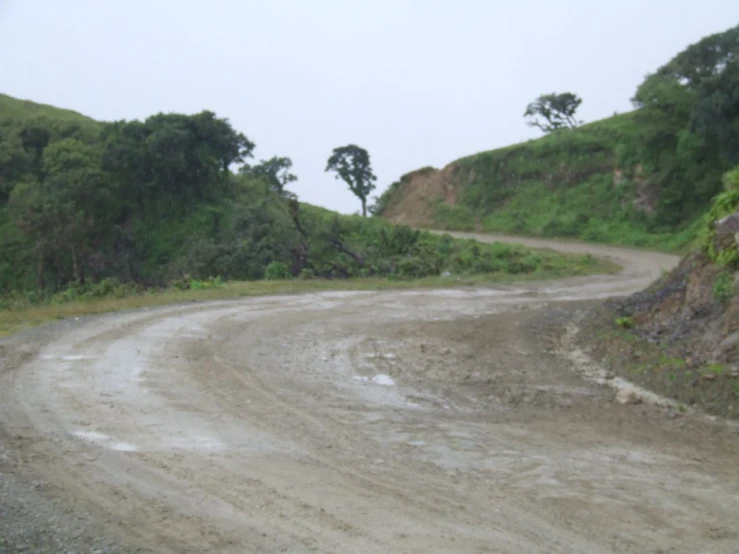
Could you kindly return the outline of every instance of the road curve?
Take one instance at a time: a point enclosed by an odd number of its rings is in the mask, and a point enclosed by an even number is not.
[[[112,533],[126,536],[131,545],[154,552],[419,552],[604,553],[627,552],[737,552],[739,505],[738,441],[735,433],[709,428],[695,418],[667,419],[657,407],[614,404],[612,391],[579,377],[556,344],[575,302],[639,291],[676,262],[675,257],[621,248],[477,235],[482,240],[504,240],[608,257],[624,266],[623,273],[486,289],[322,293],[189,304],[98,317],[62,326],[45,340],[24,337],[26,349],[35,339],[33,355],[0,371],[0,434],[5,448],[55,487],[56,495]],[[12,337],[5,347],[21,347]]]

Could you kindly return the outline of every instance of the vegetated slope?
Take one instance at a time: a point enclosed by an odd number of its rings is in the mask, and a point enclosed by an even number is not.
[[[616,372],[687,405],[696,405],[710,412],[739,419],[739,166],[725,176],[725,191],[716,198],[702,231],[700,247],[683,258],[680,264],[646,290],[627,298],[611,301],[591,315],[580,334],[580,341]]]
[[[14,306],[19,295],[34,302],[64,290],[63,298],[107,294],[126,282],[132,285],[119,293],[147,286],[161,286],[175,282],[181,286],[210,277],[238,280],[290,278],[377,276],[406,279],[436,276],[446,270],[456,274],[493,273],[565,275],[605,269],[600,262],[502,245],[478,245],[392,225],[382,220],[351,216],[347,217],[299,202],[284,186],[294,179],[289,158],[278,157],[249,164],[255,144],[231,127],[229,121],[207,111],[196,114],[156,114],[143,121],[97,122],[73,112],[2,96],[0,100],[0,289]]]
[[[494,231],[545,236],[564,237],[675,250],[688,244],[701,224],[699,220],[721,188],[721,175],[739,161],[739,26],[709,37],[685,49],[644,81],[633,98],[638,110],[572,129],[562,129],[536,140],[459,159],[441,170],[426,168],[403,176],[378,199],[372,211],[394,222],[445,229]]]
[[[50,121],[54,121],[61,124],[65,123],[91,127],[98,127],[101,125],[96,120],[74,111],[60,108],[53,106],[15,98],[5,94],[0,93],[0,120],[4,123],[46,118]]]
[[[635,115],[630,113],[587,125],[574,130],[557,132],[529,142],[460,159],[440,170],[425,168],[405,175],[386,192],[380,214],[392,222],[454,230],[477,230],[563,237],[572,237],[625,244],[655,245],[668,237],[650,237],[650,218],[658,208],[658,190],[646,179],[642,166],[621,168],[618,161],[618,153],[634,140],[639,130]]]

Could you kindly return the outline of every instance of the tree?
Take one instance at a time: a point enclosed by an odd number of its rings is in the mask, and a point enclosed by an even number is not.
[[[691,128],[707,141],[711,148],[713,148],[722,156],[722,160],[726,167],[733,166],[739,162],[739,58],[735,58],[725,65],[723,71],[703,80],[698,90],[698,97],[691,121]]]
[[[369,153],[365,149],[350,143],[346,146],[335,148],[327,163],[326,171],[335,171],[337,179],[342,179],[348,186],[352,193],[360,199],[362,206],[362,213],[366,218],[367,212],[366,204],[368,196],[375,187],[376,176],[372,172]]]
[[[29,156],[24,149],[22,140],[18,134],[4,129],[0,128],[0,203],[4,203],[15,185],[30,167]]]
[[[97,148],[83,144],[75,139],[65,139],[51,144],[44,149],[42,158],[43,180],[30,180],[16,184],[10,196],[8,211],[12,221],[28,240],[37,265],[40,285],[45,285],[45,276],[51,274],[57,285],[71,280],[84,281],[85,277],[84,261],[93,248],[99,244],[110,231],[112,221],[117,217],[118,197],[110,187],[110,178],[101,169],[101,153]]]
[[[222,185],[230,178],[229,165],[241,162],[251,155],[255,145],[242,134],[235,131],[226,119],[219,119],[211,112],[205,111],[195,115],[159,114],[150,117],[143,121],[121,121],[108,125],[103,132],[104,154],[104,168],[117,177],[127,199],[134,209],[141,209],[145,206],[159,216],[163,216],[176,207],[190,208],[215,197],[222,191]]]
[[[528,105],[523,117],[533,117],[527,124],[533,127],[537,127],[547,133],[563,128],[574,128],[583,122],[575,119],[575,112],[583,101],[579,97],[572,93],[567,92],[559,94],[552,93],[539,96],[536,100]]]
[[[292,197],[293,194],[285,190],[285,186],[291,182],[297,181],[297,177],[288,171],[292,168],[292,162],[290,158],[286,157],[273,157],[268,160],[261,160],[259,164],[252,165],[244,164],[239,171],[245,175],[251,175],[255,177],[264,177],[267,181],[272,191],[283,197]]]
[[[633,101],[638,108],[649,103],[649,94],[645,94],[654,80],[672,81],[679,84],[688,89],[697,90],[705,80],[711,79],[722,73],[729,63],[736,62],[739,55],[739,25],[722,32],[708,36],[689,46],[653,73],[649,75],[638,89]]]
[[[739,25],[726,31],[709,36],[689,46],[653,73],[646,76],[632,100],[637,110],[635,117],[641,129],[637,144],[640,161],[647,171],[651,182],[662,189],[656,220],[659,224],[672,226],[695,217],[719,190],[721,174],[739,160],[739,39]]]

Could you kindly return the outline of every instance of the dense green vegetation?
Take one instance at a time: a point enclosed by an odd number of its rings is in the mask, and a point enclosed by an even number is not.
[[[339,215],[301,202],[284,187],[295,179],[289,158],[279,157],[254,163],[251,159],[255,144],[210,111],[192,115],[156,114],[143,121],[96,122],[75,113],[2,96],[0,104],[0,285],[5,307],[45,301],[53,303],[137,294],[150,287],[203,288],[219,287],[224,280],[257,280],[367,277],[413,280],[448,272],[455,275],[496,274],[539,276],[580,273],[605,269],[596,262],[504,245],[482,245],[391,225],[381,220]]]
[[[571,129],[562,127],[539,139],[498,150],[485,152],[456,161],[452,185],[458,190],[454,207],[436,200],[430,225],[440,228],[464,230],[475,228],[513,233],[576,238],[622,244],[678,250],[690,242],[702,225],[700,220],[715,195],[721,191],[721,175],[739,161],[739,26],[722,33],[713,35],[687,48],[641,83],[633,100],[638,110]],[[386,212],[388,207],[402,201],[409,178],[394,184],[379,198],[371,210],[378,215]]]
[[[724,176],[724,191],[716,196],[705,219],[705,224],[701,234],[701,248],[703,252],[713,262],[726,268],[725,274],[730,275],[732,271],[739,271],[739,250],[736,237],[739,233],[734,234],[729,232],[722,235],[717,232],[716,225],[727,216],[736,213],[739,209],[739,165]],[[733,295],[733,276],[731,276],[731,286]]]

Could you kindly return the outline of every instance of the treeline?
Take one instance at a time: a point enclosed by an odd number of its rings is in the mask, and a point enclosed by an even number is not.
[[[444,270],[459,273],[505,272],[518,273],[554,269],[566,262],[559,256],[534,254],[522,248],[454,240],[357,216],[343,216],[299,202],[286,186],[295,179],[289,158],[278,157],[253,163],[254,143],[210,111],[192,115],[158,114],[143,121],[100,123],[85,119],[55,119],[54,114],[9,117],[7,108],[0,121],[0,293],[29,289],[51,293],[72,286],[114,281],[156,286],[212,277],[237,280],[296,277],[348,278],[358,276],[385,276],[402,279],[439,275]]]
[[[2,271],[5,287],[31,286],[56,289],[71,281],[94,280],[113,275],[128,279],[152,280],[163,277],[141,265],[148,255],[149,236],[164,221],[187,220],[202,203],[213,202],[236,189],[228,167],[249,157],[254,145],[211,111],[194,115],[160,114],[141,122],[135,121],[84,127],[47,118],[8,119],[0,128],[4,156],[0,161],[1,189],[5,220],[2,230]]]
[[[694,219],[705,211],[712,198],[721,191],[722,174],[739,163],[739,25],[726,31],[709,36],[690,46],[646,78],[636,91],[633,101],[638,110],[635,115],[639,131],[632,144],[619,152],[625,166],[635,167],[640,163],[649,181],[660,191],[655,223],[658,228],[669,228]]]

